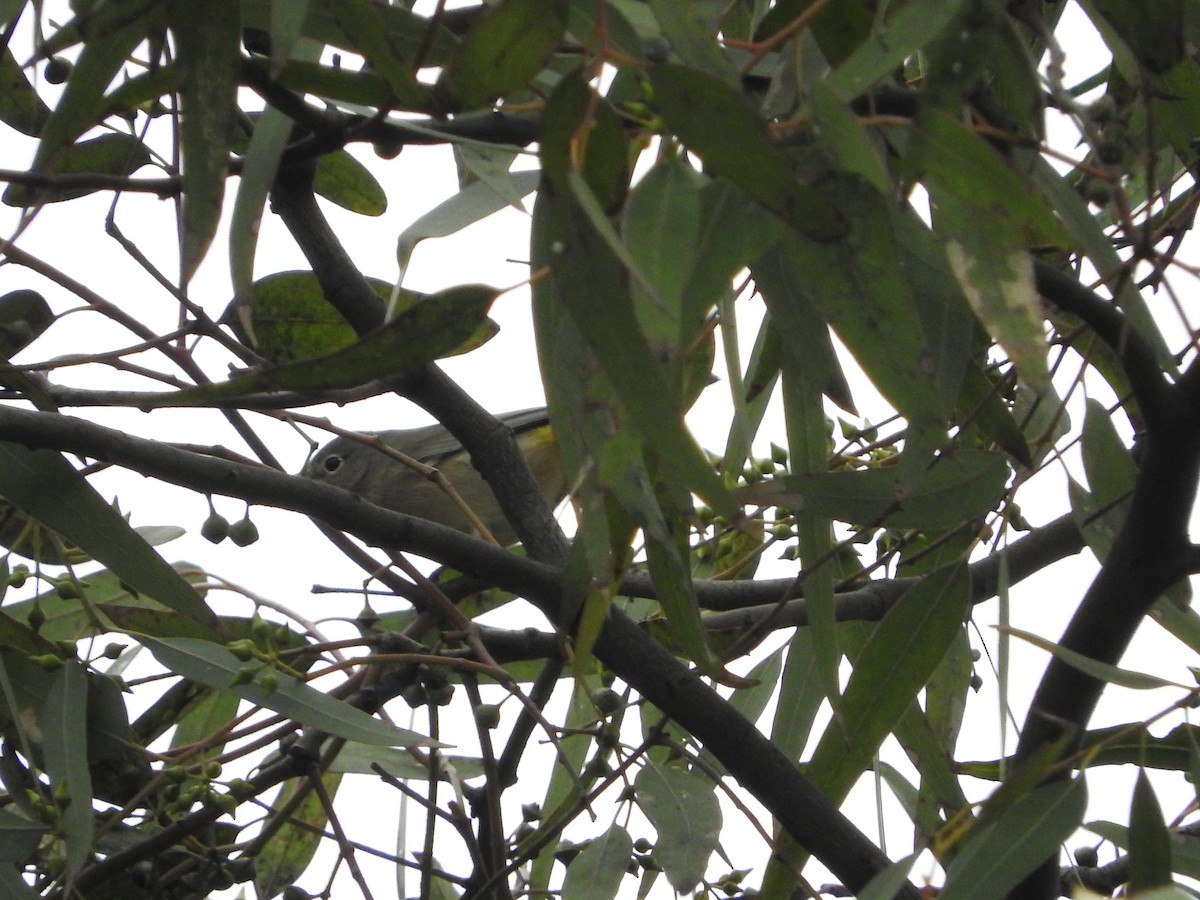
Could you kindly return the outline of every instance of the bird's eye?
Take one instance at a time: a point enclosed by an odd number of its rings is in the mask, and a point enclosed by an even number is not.
[[[321,465],[325,472],[331,474],[336,472],[342,466],[343,458],[337,455],[330,455],[323,460]]]

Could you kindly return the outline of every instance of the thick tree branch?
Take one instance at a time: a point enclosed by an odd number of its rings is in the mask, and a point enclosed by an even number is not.
[[[1003,551],[994,553],[970,565],[971,603],[979,604],[995,596],[999,586],[999,569],[1006,555],[1010,583],[1015,584],[1063,558],[1081,552],[1085,544],[1072,516],[1068,513],[1016,541]],[[835,617],[837,621],[879,621],[906,591],[916,586],[923,579],[912,577],[873,580],[835,596]],[[777,601],[705,615],[705,627],[714,631],[730,630],[745,631],[769,618],[773,629],[805,626],[809,623],[806,601],[796,598],[780,607]],[[795,584],[795,579],[744,583],[746,589],[736,591],[736,596],[743,599],[751,595],[774,601]],[[733,592],[726,590],[726,586],[739,587],[735,582],[697,582],[696,591],[702,605],[713,609],[712,600],[726,601]],[[653,595],[653,587],[643,593],[639,582],[629,577],[622,586],[638,596]]]
[[[1039,290],[1051,302],[1086,322],[1119,355],[1146,423],[1146,446],[1126,517],[1099,574],[1086,593],[1059,644],[1101,662],[1117,665],[1143,618],[1158,597],[1187,573],[1194,553],[1187,532],[1200,470],[1200,405],[1196,404],[1195,363],[1176,386],[1169,385],[1150,346],[1113,305],[1104,301],[1070,277],[1042,263],[1035,264]],[[1062,757],[1075,752],[1106,684],[1053,657],[1032,702],[1017,749],[1017,768],[1031,760],[1038,749],[1063,739]],[[1059,896],[1057,859],[1051,857],[1009,896],[1029,900]]]

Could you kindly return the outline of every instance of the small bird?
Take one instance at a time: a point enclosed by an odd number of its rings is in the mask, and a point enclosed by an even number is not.
[[[377,505],[472,534],[474,530],[468,516],[440,486],[422,473],[366,443],[340,437],[320,448],[302,470],[306,477],[344,488]],[[440,472],[497,540],[507,547],[518,540],[489,487],[474,467],[462,443],[440,424],[413,429],[381,431],[375,434],[385,445]],[[546,500],[553,505],[565,497],[567,486],[560,453],[545,407],[504,413],[497,417],[515,432],[519,445]]]

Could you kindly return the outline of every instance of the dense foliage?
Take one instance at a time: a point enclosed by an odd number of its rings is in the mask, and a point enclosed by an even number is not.
[[[259,897],[396,893],[367,858],[384,859],[422,897],[607,896],[655,891],[786,898],[828,879],[860,897],[919,897],[927,877],[948,897],[1054,897],[1076,885],[1146,894],[1200,873],[1191,788],[1176,774],[1165,817],[1147,772],[1200,773],[1200,740],[1185,714],[1196,693],[1184,686],[1115,727],[1088,728],[1105,688],[1164,686],[1117,664],[1147,617],[1169,635],[1179,682],[1200,638],[1185,579],[1200,563],[1187,531],[1200,463],[1200,373],[1193,350],[1191,241],[1200,119],[1200,3],[1080,0],[1105,49],[1080,63],[1061,3],[1038,0],[508,0],[462,8],[355,0],[75,0],[69,6],[5,0],[0,122],[33,161],[7,158],[0,431],[4,605],[0,608],[0,883],[8,897],[197,897],[250,881]],[[455,234],[505,206],[529,204],[528,282],[503,301],[530,304],[542,382],[571,486],[568,538],[541,496],[512,436],[434,361],[473,352],[496,332],[488,311],[511,283],[420,292],[361,273],[328,220],[330,205],[375,217],[414,187],[389,175],[416,145],[438,147],[459,166],[459,190],[397,235],[401,280],[419,242]],[[403,515],[284,471],[280,419],[322,442],[345,405],[387,393],[417,403],[463,442],[520,535],[523,553]],[[252,611],[219,598],[220,558],[170,565],[155,548],[188,527],[168,503],[121,510],[99,489],[111,466],[208,498],[204,537],[252,545],[265,507],[308,518],[381,593],[344,635],[291,612],[268,568],[306,568],[291,552],[251,573]],[[1093,583],[1060,587],[1076,607],[1066,632],[1033,635],[1048,663],[1008,758],[1002,737],[972,763],[958,748],[965,714],[982,682],[1006,688],[1013,629],[979,630],[972,611],[1026,579],[1086,549],[1101,565]],[[873,822],[843,804],[872,769],[911,823],[913,856],[883,846]],[[1125,823],[1085,822],[1085,781],[1125,764],[1141,766]],[[128,296],[104,296],[99,261],[80,266],[81,244],[143,268]],[[112,208],[103,226],[82,212],[70,239],[36,244],[39,220],[102,198]],[[715,393],[725,398],[719,453],[702,450],[684,415]],[[195,285],[223,243],[229,275],[217,291]],[[133,208],[138,229],[178,234],[178,252],[122,232]],[[277,265],[280,221],[308,266]],[[1035,528],[1020,510],[1033,502],[1061,516]],[[371,805],[345,801],[350,782],[371,780]],[[374,823],[405,803],[399,840]],[[227,497],[247,504],[232,526],[216,509]],[[1073,136],[1049,142],[1048,122]]]

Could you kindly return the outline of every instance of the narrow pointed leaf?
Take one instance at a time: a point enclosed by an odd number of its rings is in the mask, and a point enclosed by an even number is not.
[[[690,891],[703,877],[708,861],[716,847],[721,827],[721,814],[712,781],[697,771],[690,771],[650,763],[643,767],[635,779],[636,796],[639,805],[658,833],[654,854],[671,884],[679,894]]]
[[[71,145],[55,156],[39,174],[64,176],[90,174],[120,178],[130,175],[151,161],[150,152],[141,141],[129,134],[111,133]],[[3,202],[8,206],[24,207],[42,203],[60,202],[88,195],[104,188],[97,186],[82,186],[65,184],[45,187],[17,184],[10,185],[3,194]]]
[[[948,868],[946,882],[940,895],[945,900],[965,900],[978,897],[980,885],[987,885],[989,895],[1001,897],[1048,857],[1057,855],[1059,847],[1079,826],[1086,806],[1086,790],[1083,777],[1067,781],[1055,782],[1038,788],[1018,799],[991,822],[971,834]]]
[[[50,110],[30,83],[25,73],[6,44],[0,56],[0,122],[30,137],[37,137],[50,116]]]
[[[842,697],[843,715],[827,727],[807,769],[807,775],[835,801],[843,799],[861,772],[869,766],[874,754],[936,668],[961,626],[970,601],[969,578],[965,566],[957,565],[929,575],[904,595],[873,631],[859,658]]]
[[[299,360],[262,372],[236,377],[220,384],[186,389],[139,402],[140,406],[151,408],[237,402],[238,398],[265,392],[346,388],[364,384],[378,378],[403,372],[452,353],[473,335],[485,320],[487,311],[498,293],[494,289],[481,285],[462,285],[441,292],[406,310],[386,325],[351,345],[324,356]]]
[[[278,686],[269,690],[261,685],[261,676],[266,670],[261,663],[241,661],[223,646],[209,641],[186,638],[160,639],[143,635],[138,638],[154,655],[159,662],[171,671],[217,690],[228,691],[254,704],[262,706],[303,724],[337,736],[367,744],[392,747],[415,746],[444,746],[423,735],[387,724],[344,702],[324,694],[283,672],[275,671]],[[240,674],[247,666],[256,671],[256,677],[248,683],[237,683]]]
[[[221,214],[240,72],[240,0],[218,0],[200,5],[189,0],[171,0],[169,16],[181,72],[181,143],[182,157],[181,270],[184,283],[191,280],[215,234]]]
[[[794,160],[782,149],[771,142],[765,123],[738,92],[716,77],[682,66],[663,64],[651,68],[650,75],[655,102],[671,129],[705,162],[706,167],[723,176],[805,236],[816,241],[831,241],[846,234],[846,221],[831,198],[816,187],[802,184],[796,177]],[[714,128],[713,122],[720,122],[722,127]]]
[[[561,0],[502,0],[484,13],[465,38],[458,54],[444,72],[436,88],[460,110],[476,109],[524,86],[538,73],[545,61],[557,47],[566,29],[566,3]]]
[[[407,109],[419,110],[428,107],[428,88],[420,83],[411,67],[411,61],[405,48],[394,40],[396,34],[388,27],[384,11],[376,4],[363,0],[340,0],[325,4],[339,27],[351,41],[355,51],[362,54],[370,63],[372,67],[386,82],[395,100],[387,105]]]
[[[140,17],[136,17],[102,40],[94,40],[86,43],[75,65],[61,97],[43,130],[32,169],[39,172],[52,163],[60,152],[90,127],[98,123],[103,112],[104,92],[129,55],[145,36],[147,21]]]
[[[942,458],[912,479],[893,469],[874,469],[779,476],[738,489],[736,494],[740,501],[783,506],[791,509],[821,513],[837,520],[861,525],[882,522],[895,526],[935,530],[949,528],[991,511],[1003,496],[1009,470],[1003,455],[991,451],[959,450]]]
[[[88,859],[92,844],[92,786],[89,768],[89,750],[84,725],[87,721],[87,677],[83,666],[75,660],[67,660],[61,669],[53,673],[41,718],[47,769],[56,796],[70,798],[63,811],[66,849],[66,871],[74,875]]]
[[[60,454],[45,450],[32,450],[16,444],[2,443],[0,447],[0,495],[29,515],[82,549],[115,573],[128,585],[187,617],[210,627],[215,621],[212,613],[194,589],[164,561]]]
[[[1132,894],[1173,884],[1173,874],[1171,836],[1165,821],[1160,804],[1144,769],[1139,771],[1134,788],[1130,816],[1129,877],[1128,888]]]

